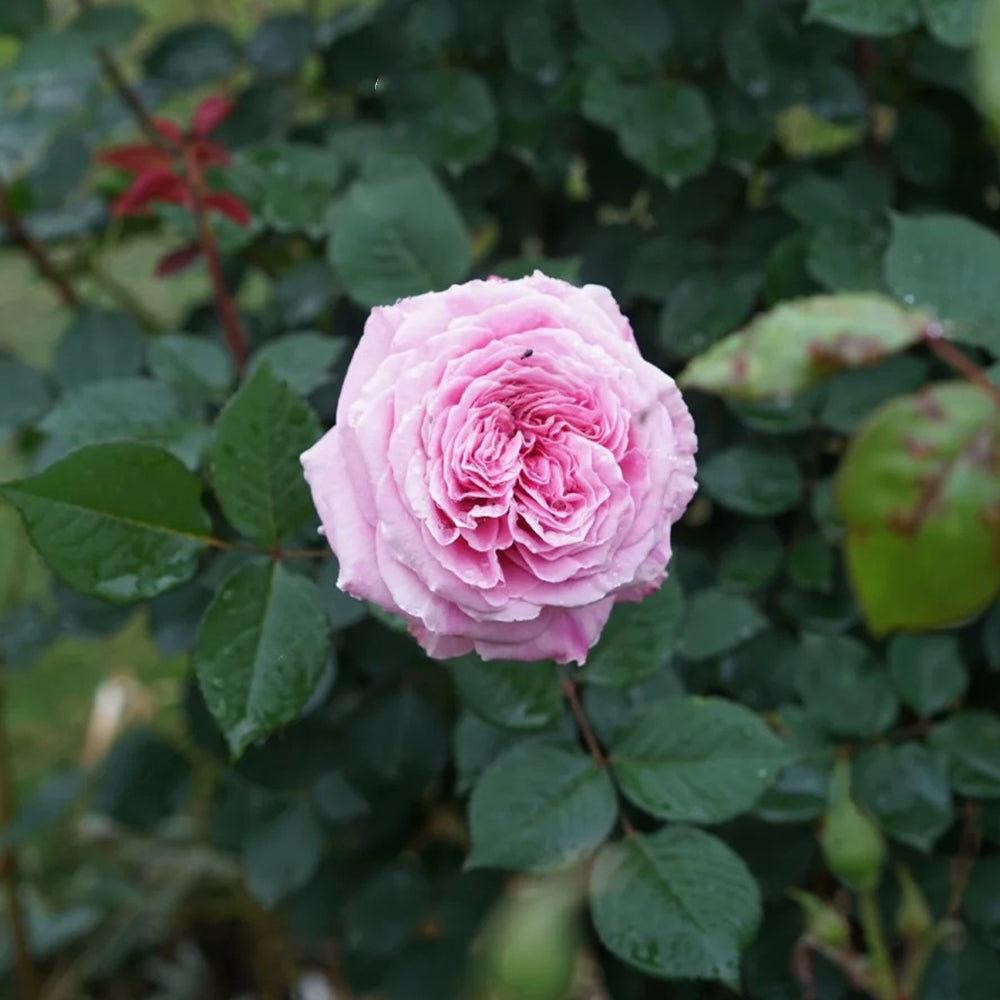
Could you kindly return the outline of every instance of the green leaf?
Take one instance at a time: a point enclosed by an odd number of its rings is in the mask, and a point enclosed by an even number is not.
[[[37,601],[26,601],[7,605],[0,615],[0,662],[4,670],[28,669],[38,660],[49,646],[66,631],[63,622]]]
[[[987,711],[967,710],[958,713],[933,728],[929,738],[930,745],[948,759],[951,785],[956,792],[973,798],[1000,799],[1000,717]]]
[[[674,698],[651,707],[631,723],[612,748],[610,756],[616,780],[629,800],[657,817],[679,822],[720,823],[749,810],[790,758],[786,748],[757,715],[743,707],[718,698]]]
[[[248,365],[247,372],[248,377],[253,376],[265,363],[277,378],[285,382],[299,395],[308,395],[330,379],[329,370],[347,347],[346,339],[310,332],[299,332],[289,334],[272,341],[253,354]]]
[[[226,30],[217,24],[205,21],[185,24],[170,31],[160,37],[145,57],[145,68],[148,75],[180,88],[190,88],[212,82],[234,71],[238,66],[240,55],[236,42]]]
[[[1000,266],[1000,237],[972,220],[956,215],[933,214],[917,217],[893,216],[891,241],[885,261],[885,272],[890,289],[903,301],[928,311],[949,324],[949,332],[958,339],[981,345],[1000,355],[1000,303],[992,292],[990,282]]]
[[[446,662],[460,697],[472,710],[491,723],[508,729],[542,729],[554,725],[563,714],[563,701],[556,668],[551,662],[483,661],[475,653]]]
[[[35,33],[44,27],[47,17],[46,0],[17,0],[13,3],[4,4],[0,12],[0,35],[12,35],[23,38]]]
[[[752,517],[772,517],[794,506],[799,501],[803,487],[802,478],[797,464],[789,453],[778,448],[765,448],[746,445],[736,445],[711,455],[699,471],[699,483],[706,494],[725,507]]]
[[[970,872],[963,897],[963,910],[973,927],[995,948],[1000,948],[1000,856],[978,859]]]
[[[894,637],[889,647],[888,661],[893,683],[902,701],[921,716],[928,717],[946,709],[965,694],[968,684],[968,679],[957,639],[950,635],[924,635],[905,634]]]
[[[1000,0],[982,0],[982,14],[980,21],[974,64],[980,104],[994,130],[1000,129]]]
[[[725,550],[719,569],[720,582],[725,590],[741,592],[752,592],[762,589],[773,579],[780,569],[783,557],[783,540],[774,528],[767,524],[751,523],[739,531]]]
[[[893,397],[914,392],[927,381],[928,365],[924,360],[907,356],[895,356],[873,366],[844,373],[834,378],[828,385],[821,413],[821,419],[824,425],[842,434],[853,434],[878,407]]]
[[[828,594],[832,589],[835,551],[819,534],[802,535],[793,543],[788,552],[787,568],[789,576],[795,584],[803,589]]]
[[[52,402],[52,395],[45,377],[40,371],[16,358],[0,355],[0,429],[21,427],[33,423],[45,414]]]
[[[818,296],[785,303],[761,316],[690,363],[678,379],[683,388],[696,388],[740,399],[764,399],[797,393],[839,372],[876,363],[917,343],[927,317],[900,307],[885,296],[858,293],[833,296]]]
[[[204,425],[187,417],[181,401],[167,385],[150,378],[132,377],[89,382],[68,391],[39,424],[39,429],[49,437],[43,456],[46,461],[51,461],[83,446],[119,440],[130,440],[158,445],[173,454],[191,469],[197,466],[208,433]]]
[[[638,603],[624,603],[616,605],[597,645],[590,653],[582,677],[589,682],[612,687],[626,687],[665,667],[669,661],[676,645],[684,615],[684,597],[679,585],[672,576],[654,593]]]
[[[994,947],[990,947],[973,934],[967,934],[961,947],[957,949],[937,948],[933,953],[923,980],[918,1000],[993,1000],[1000,991],[1000,960]]]
[[[920,3],[916,0],[809,0],[807,19],[820,21],[840,29],[858,34],[876,36],[887,36],[902,33],[915,27],[920,21]]]
[[[767,620],[752,602],[743,597],[729,594],[717,589],[708,589],[698,593],[689,601],[677,652],[687,659],[698,660],[713,658],[749,640],[767,625]]]
[[[719,840],[704,832],[682,827],[672,827],[650,835],[637,834],[620,843],[607,845],[600,853],[591,876],[590,899],[593,919],[600,940],[621,960],[647,974],[669,980],[692,978],[718,980],[738,990],[740,954],[755,936],[761,917],[761,902],[757,884],[741,859]]]
[[[598,847],[609,836],[617,815],[617,803],[610,775],[580,750],[533,742],[512,747],[487,768],[473,788],[468,810],[472,850],[466,866],[493,866],[515,871],[547,869],[568,864]]]
[[[145,15],[128,3],[102,3],[99,7],[85,6],[71,23],[69,30],[84,37],[95,47],[115,48],[128,42],[145,22]]]
[[[261,22],[247,46],[247,60],[259,77],[269,80],[280,80],[294,77],[313,49],[316,30],[312,18],[302,12],[278,13]]]
[[[253,562],[239,567],[224,581],[205,614],[194,653],[194,667],[207,705],[223,730],[233,755],[238,757],[251,742],[294,720],[308,703],[328,663],[329,642],[327,621],[314,583],[277,562]]]
[[[300,455],[320,437],[321,430],[315,415],[286,384],[276,379],[268,365],[263,364],[230,401],[218,418],[211,459],[212,477],[218,500],[228,520],[240,533],[254,540],[276,544],[296,534],[316,520],[312,499],[301,471]]]
[[[388,956],[401,948],[418,924],[430,902],[430,888],[424,875],[412,862],[401,861],[381,868],[346,904],[343,915],[345,944],[353,951],[375,956]]]
[[[428,172],[414,166],[407,172],[358,181],[330,213],[329,260],[350,296],[362,306],[390,303],[400,298],[446,287],[463,279],[470,265],[470,248],[464,225],[450,197]]]
[[[250,829],[243,846],[242,859],[249,888],[265,909],[271,909],[283,899],[306,884],[318,867],[322,857],[323,831],[311,808],[305,803],[297,803],[290,806],[271,819]]]
[[[63,333],[55,352],[52,368],[52,377],[66,391],[87,383],[107,379],[120,379],[137,374],[142,364],[145,348],[144,336],[132,317],[123,312],[85,307],[77,313]]]
[[[136,443],[90,445],[77,451],[33,477],[1,486],[0,492],[17,507],[33,544],[54,572],[75,590],[113,602],[127,602],[150,598],[192,577],[210,531],[210,522],[200,503],[201,483],[172,456],[153,446]]]
[[[810,237],[806,264],[809,275],[821,285],[833,292],[883,292],[886,284],[883,269],[883,261],[889,242],[889,235],[884,227],[863,221],[853,221],[832,225],[822,226]]]
[[[626,288],[629,296],[641,296],[657,300],[667,300],[675,287],[688,275],[705,270],[710,264],[712,256],[710,248],[703,242],[680,238],[670,235],[661,235],[642,243],[631,259],[626,279]]]
[[[877,412],[851,443],[841,465],[837,485],[837,504],[847,528],[847,559],[851,579],[870,628],[878,636],[896,629],[928,629],[957,623],[984,610],[1000,592],[1000,562],[993,556],[1000,544],[1000,482],[995,470],[1000,446],[1000,418],[989,397],[970,384],[944,382],[912,396],[895,399]]]
[[[943,44],[960,48],[968,48],[975,42],[983,0],[920,0],[925,22],[932,35]]]
[[[952,824],[953,813],[946,763],[942,756],[920,744],[911,742],[895,746],[881,746],[864,749],[855,760],[853,770],[854,791],[860,803],[876,817],[882,830],[897,840],[925,852],[930,851],[937,840]]]
[[[710,166],[716,151],[716,126],[709,103],[701,90],[688,84],[660,81],[637,84],[621,83],[607,67],[602,65],[588,75],[584,87],[582,110],[585,117],[614,131],[624,154],[670,187],[677,187],[686,179],[702,173]]]
[[[778,141],[786,155],[791,159],[806,159],[839,154],[860,144],[865,134],[862,124],[847,124],[826,119],[818,114],[805,104],[795,104],[782,110],[775,119],[775,131]]]
[[[637,65],[654,65],[671,44],[673,34],[670,21],[663,7],[640,0],[573,0],[577,22],[583,35],[618,66],[634,71]]]
[[[887,729],[896,718],[899,706],[886,671],[874,658],[869,649],[853,638],[835,635],[804,635],[795,658],[798,691],[806,707],[830,733],[842,736],[872,736]]]
[[[154,377],[169,385],[182,397],[195,400],[218,400],[225,397],[233,381],[234,371],[231,357],[221,345],[204,337],[185,334],[170,334],[156,337],[151,343],[149,349],[149,365]]]
[[[346,823],[359,818],[370,811],[369,804],[352,786],[338,769],[326,773],[316,783],[313,796],[316,806],[327,821],[338,824]]]
[[[503,24],[503,33],[512,68],[542,84],[551,83],[557,79],[562,69],[564,60],[558,44],[553,14],[549,4],[535,0],[512,0],[507,6]]]
[[[86,776],[78,771],[47,777],[41,788],[16,814],[7,826],[0,827],[0,850],[6,851],[16,847],[62,820],[79,802],[86,788]]]
[[[460,793],[468,792],[485,769],[505,750],[513,745],[521,737],[517,732],[492,725],[472,711],[464,710],[455,725],[452,743],[452,752],[458,774],[457,789]]]
[[[437,69],[407,76],[400,82],[401,86],[394,104],[396,125],[411,147],[425,159],[438,161],[453,171],[459,171],[487,159],[496,147],[499,131],[497,106],[489,87],[482,77],[472,73],[453,69]]]
[[[754,272],[722,273],[700,272],[685,278],[674,287],[661,314],[659,336],[661,344],[673,357],[690,358],[704,351],[720,338],[746,320],[760,289],[760,275]]]

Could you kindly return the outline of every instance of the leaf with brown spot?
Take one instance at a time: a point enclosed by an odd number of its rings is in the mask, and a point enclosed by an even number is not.
[[[735,399],[756,400],[790,396],[842,371],[872,365],[917,343],[928,316],[902,307],[888,297],[872,293],[861,293],[810,297],[787,302],[753,320],[749,325],[721,341],[689,364],[678,380],[683,388],[696,388]]]
[[[897,629],[923,629],[954,625],[983,611],[1000,593],[1000,414],[985,393],[964,382],[948,382],[891,401],[869,420],[848,447],[837,481],[837,502],[847,527],[846,552],[851,579],[871,630],[878,636]]]

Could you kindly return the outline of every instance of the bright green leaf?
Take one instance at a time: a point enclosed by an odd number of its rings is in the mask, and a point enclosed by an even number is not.
[[[329,650],[328,624],[314,583],[277,562],[252,562],[239,567],[225,580],[206,612],[194,654],[194,665],[206,703],[223,730],[234,756],[240,755],[251,742],[294,720],[308,703],[327,665]]]
[[[650,707],[628,726],[611,749],[610,757],[617,782],[631,801],[657,817],[681,822],[719,823],[748,811],[789,760],[788,750],[756,714],[741,706],[716,698],[675,698]]]
[[[515,871],[546,869],[565,865],[598,847],[609,836],[617,815],[617,803],[611,777],[580,750],[538,743],[517,744],[488,767],[474,786],[468,807],[472,849],[467,865],[499,867]]]
[[[590,895],[592,915],[599,938],[619,959],[647,974],[664,979],[712,979],[738,989],[740,954],[755,936],[762,915],[758,885],[741,859],[719,840],[703,832],[683,827],[672,827],[650,835],[637,834],[620,843],[607,845],[600,853],[591,876]]]
[[[34,477],[0,486],[1,493],[18,508],[33,543],[53,571],[74,589],[112,602],[128,602],[152,597],[192,577],[211,527],[200,501],[201,487],[198,479],[169,454],[150,445],[126,442],[88,446],[75,452]]]
[[[994,557],[1000,542],[1000,479],[996,472],[1000,442],[1000,417],[988,396],[973,386],[957,382],[936,385],[916,395],[896,399],[877,412],[853,440],[842,463],[837,484],[838,507],[847,527],[847,558],[851,578],[870,628],[878,635],[897,629],[925,629],[954,624],[984,610],[1000,592],[1000,562]]]
[[[832,296],[817,296],[779,305],[691,362],[679,378],[684,388],[696,388],[742,399],[763,399],[794,394],[840,371],[873,364],[918,342],[926,317],[900,307],[887,297],[861,293]]]

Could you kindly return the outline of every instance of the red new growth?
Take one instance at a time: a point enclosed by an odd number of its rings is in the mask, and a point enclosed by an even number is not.
[[[115,200],[111,210],[116,217],[146,214],[155,204],[183,205],[197,214],[199,206],[224,216],[241,225],[249,224],[252,217],[247,205],[237,196],[228,192],[210,191],[205,183],[204,168],[225,167],[232,161],[229,149],[207,137],[232,113],[233,103],[226,98],[215,96],[204,99],[196,109],[186,132],[170,121],[154,117],[153,124],[162,141],[123,145],[111,148],[98,155],[98,162],[135,175],[126,191]],[[162,276],[175,273],[194,261],[198,255],[198,248],[186,247],[181,251],[168,255],[158,264],[157,273]]]

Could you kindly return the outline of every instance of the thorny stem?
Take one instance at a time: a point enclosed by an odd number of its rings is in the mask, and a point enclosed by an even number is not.
[[[0,855],[0,877],[6,902],[7,916],[11,931],[15,978],[21,1000],[39,1000],[40,994],[38,975],[32,960],[27,921],[19,893],[19,863],[15,847],[10,847]],[[6,730],[5,697],[3,666],[0,662],[0,829],[6,828],[13,818],[14,811],[13,792],[13,777],[10,761],[10,748]]]
[[[939,325],[931,323],[926,325],[921,332],[922,341],[943,361],[990,397],[998,409],[1000,409],[1000,386],[991,381],[982,369],[958,348],[945,339],[943,331]]]
[[[27,231],[12,202],[8,185],[0,178],[0,218],[6,227],[12,241],[20,247],[30,259],[38,272],[54,289],[65,306],[75,309],[79,304],[79,299],[75,291],[66,278],[51,260],[44,246]]]
[[[193,154],[187,151],[183,160],[192,201],[192,207],[198,229],[199,240],[210,274],[217,312],[224,331],[227,344],[238,372],[242,371],[247,360],[248,348],[237,308],[226,286],[216,239],[204,203],[205,187],[201,169]]]
[[[887,944],[881,915],[879,911],[876,896],[873,890],[861,890],[857,896],[858,914],[865,940],[871,964],[871,991],[878,1000],[896,1000],[897,996],[894,968]]]
[[[599,769],[608,771],[609,775],[613,776],[609,761],[594,733],[581,703],[576,682],[565,669],[560,667],[558,673],[560,685],[580,733],[590,755]],[[634,836],[635,830],[628,818],[623,812],[620,816],[620,824],[626,836]]]

